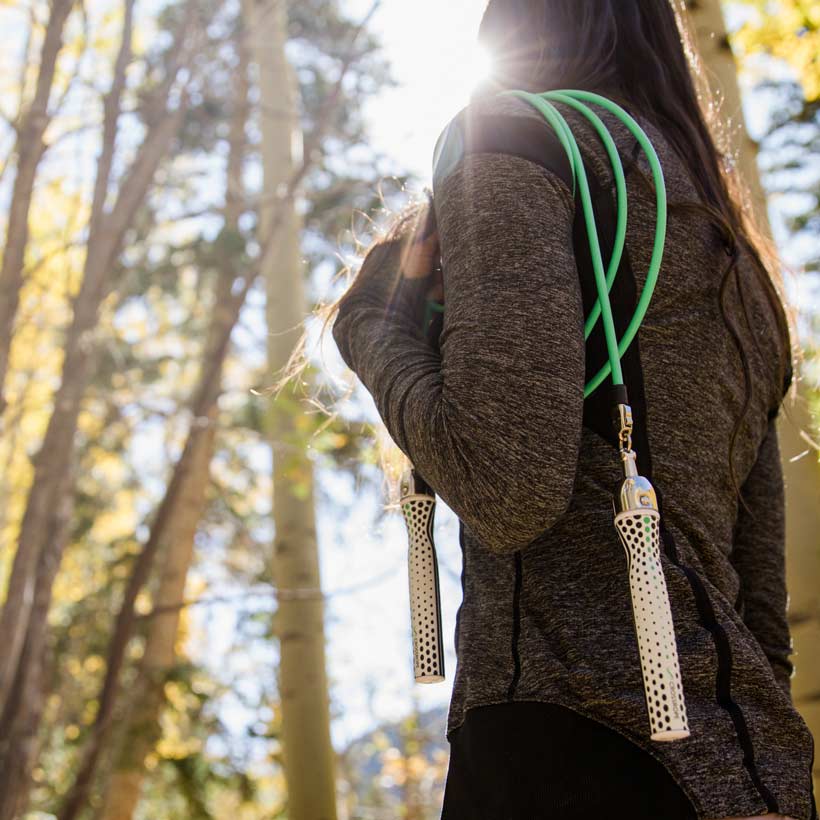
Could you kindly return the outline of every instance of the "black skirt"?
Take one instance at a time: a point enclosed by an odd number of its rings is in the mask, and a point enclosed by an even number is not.
[[[514,702],[470,708],[463,724],[450,735],[451,750],[441,820],[596,820],[621,817],[636,820],[694,820],[698,817],[689,799],[664,766],[651,755],[614,730],[562,706],[535,702]]]

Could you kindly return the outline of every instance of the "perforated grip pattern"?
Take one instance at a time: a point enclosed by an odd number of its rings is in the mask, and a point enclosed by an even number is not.
[[[428,495],[407,495],[400,502],[409,534],[409,552],[408,557],[410,606],[415,680],[420,683],[434,683],[443,681],[445,677],[441,617],[440,592],[437,561],[433,539],[433,526],[436,498]]]
[[[660,516],[658,510],[649,509],[638,511],[627,511],[615,515],[615,524],[627,555],[633,614],[636,630],[652,740],[669,741],[689,737],[689,732],[672,616],[660,555],[659,522]]]

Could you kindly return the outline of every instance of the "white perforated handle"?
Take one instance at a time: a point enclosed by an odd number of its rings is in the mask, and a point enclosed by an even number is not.
[[[433,526],[435,507],[435,496],[415,494],[402,497],[401,505],[409,535],[409,550],[408,557],[410,606],[415,680],[419,683],[435,683],[445,680],[438,567],[433,538]]]
[[[688,737],[690,733],[688,725],[673,622],[666,583],[660,558],[659,511],[652,509],[621,512],[615,516],[615,524],[628,558],[631,597],[652,740],[659,741],[671,741]]]

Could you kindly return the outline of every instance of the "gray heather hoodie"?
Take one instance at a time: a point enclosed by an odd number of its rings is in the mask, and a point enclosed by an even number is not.
[[[753,325],[746,324],[733,276],[724,295],[725,308],[750,358],[752,400],[737,439],[733,463],[749,512],[738,503],[729,473],[729,440],[745,396],[743,363],[719,310],[718,287],[729,259],[724,243],[702,215],[672,208],[664,261],[647,316],[622,361],[634,419],[639,472],[652,480],[661,509],[662,562],[671,603],[691,736],[667,743],[651,742],[624,553],[612,521],[611,495],[622,474],[606,402],[610,378],[584,402],[583,386],[605,361],[600,319],[585,349],[584,320],[596,295],[587,266],[576,260],[576,206],[543,117],[523,101],[507,96],[475,100],[450,121],[435,149],[434,192],[442,254],[445,310],[438,345],[429,344],[419,326],[420,285],[406,281],[398,300],[390,287],[397,273],[399,247],[342,307],[332,331],[342,356],[368,389],[393,440],[460,520],[464,592],[456,627],[457,666],[448,723],[448,737],[472,706],[528,699],[559,704],[616,730],[662,763],[691,800],[700,820],[774,813],[809,820],[817,818],[812,786],[813,738],[790,698],[791,652],[784,570],[784,490],[775,420],[791,376],[790,352],[782,349],[775,319],[743,251],[738,273]],[[610,296],[620,336],[645,282],[653,241],[655,196],[630,173],[627,245],[631,269],[620,271]],[[671,204],[698,199],[685,168],[658,130],[638,117],[660,155]],[[561,105],[591,169],[608,192],[612,172],[596,134],[581,116]],[[610,114],[602,114],[625,161],[650,172],[627,130]]]

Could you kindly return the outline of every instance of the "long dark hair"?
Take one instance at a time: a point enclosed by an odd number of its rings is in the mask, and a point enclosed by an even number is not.
[[[686,164],[701,201],[697,203],[670,203],[670,213],[676,208],[700,211],[711,221],[723,239],[729,257],[720,288],[720,311],[739,351],[745,376],[745,401],[729,443],[729,468],[736,492],[740,494],[733,458],[736,438],[751,402],[751,372],[740,333],[725,311],[724,294],[733,275],[754,344],[759,345],[743,297],[738,261],[743,248],[754,262],[752,267],[777,317],[781,340],[781,374],[784,378],[793,361],[794,319],[783,292],[779,261],[772,241],[758,228],[748,192],[735,171],[732,151],[708,86],[683,10],[673,5],[676,0],[489,0],[479,27],[479,40],[493,56],[493,74],[472,94],[472,100],[512,87],[534,92],[570,87],[597,91],[623,103],[656,125]],[[420,198],[409,203],[387,231],[376,237],[367,253],[377,252],[387,239],[396,238],[396,226],[410,226],[424,219],[429,203]],[[344,295],[334,303],[319,306],[315,314],[324,320],[324,332]],[[278,388],[299,371],[298,357],[294,356]],[[633,165],[639,179],[652,188],[652,181]]]
[[[747,191],[736,173],[727,137],[707,85],[682,9],[676,9],[669,0],[489,0],[479,28],[479,40],[495,55],[494,75],[473,94],[473,100],[509,87],[536,92],[569,87],[597,91],[627,104],[657,127],[683,161],[698,192],[700,203],[670,203],[670,210],[696,210],[704,214],[721,234],[729,257],[720,287],[720,310],[739,352],[745,376],[745,401],[729,442],[729,467],[735,490],[740,494],[733,458],[736,439],[751,402],[751,375],[747,355],[737,328],[727,315],[723,299],[727,285],[733,275],[751,338],[758,344],[746,306],[738,262],[741,249],[745,249],[753,261],[752,267],[777,317],[781,340],[781,378],[792,364],[793,317],[788,311],[776,251],[759,227]],[[649,177],[634,169],[645,184],[652,185]]]

